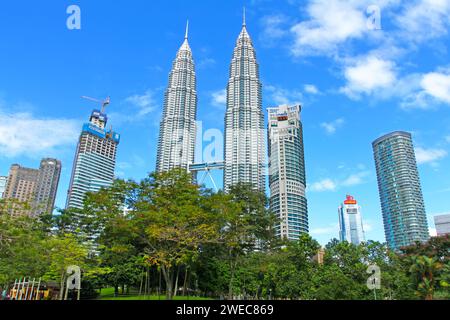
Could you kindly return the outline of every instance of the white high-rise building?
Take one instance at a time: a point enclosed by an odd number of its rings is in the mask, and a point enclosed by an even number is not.
[[[66,208],[82,208],[85,196],[87,192],[97,192],[102,188],[109,187],[113,182],[116,162],[117,148],[120,141],[120,134],[111,130],[105,129],[107,122],[107,116],[103,110],[93,110],[89,123],[84,124],[82,130],[77,147],[71,177],[66,204]]]
[[[340,240],[345,241],[357,245],[365,241],[365,238],[361,213],[361,208],[358,204],[356,200],[351,196],[347,196],[347,198],[342,205],[338,208],[340,231]]]
[[[265,173],[266,155],[265,144],[264,115],[262,109],[262,87],[259,76],[259,69],[254,48],[250,36],[246,30],[245,13],[242,29],[235,46],[232,58],[227,89],[227,105],[225,119],[225,151],[224,186],[225,192],[229,191],[230,187],[238,183],[249,183],[253,185],[254,189],[265,192]]]
[[[161,119],[158,147],[156,168],[158,172],[168,171],[177,167],[188,169],[188,166],[194,162],[195,149],[196,127],[197,99],[195,68],[191,49],[188,42],[188,26],[186,32],[185,39],[176,56],[169,77],[169,81],[165,96],[162,120]]]
[[[309,233],[308,222],[307,202],[305,194],[306,185],[303,134],[302,125],[300,115],[301,109],[301,105],[291,106],[284,105],[277,107],[268,109],[269,155],[269,175],[270,197],[270,205],[271,211],[277,215],[280,221],[276,228],[277,235],[283,239],[298,240],[302,233]]]

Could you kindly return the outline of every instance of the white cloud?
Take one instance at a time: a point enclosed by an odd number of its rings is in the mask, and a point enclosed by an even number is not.
[[[415,147],[415,152],[418,165],[419,164],[434,163],[439,160],[446,157],[448,153],[447,152],[446,150],[440,149],[426,149],[419,147]]]
[[[282,27],[287,22],[287,18],[283,15],[279,14],[277,15],[271,15],[263,17],[261,20],[263,26],[263,30],[260,37],[261,42],[266,46],[270,46],[273,45],[275,40],[282,38],[287,35],[288,31]]]
[[[302,56],[312,54],[333,54],[337,49],[339,45],[351,39],[361,38],[368,29],[366,23],[365,9],[367,8],[366,4],[362,1],[326,0],[310,1],[306,9],[307,19],[293,26],[290,30],[294,36],[294,44],[291,50],[292,54],[296,56]]]
[[[450,104],[450,74],[437,73],[436,71],[431,73],[425,74],[423,78],[421,83],[422,87],[426,93],[433,97],[446,103]]]
[[[398,82],[409,83],[409,92],[398,92],[398,96],[402,97],[401,107],[405,109],[433,109],[442,103],[450,104],[450,73],[447,69],[441,72],[432,72],[424,74],[415,75],[412,80],[410,79],[403,79]]]
[[[152,90],[148,90],[143,94],[136,94],[129,97],[125,99],[125,102],[132,104],[134,106],[139,108],[138,116],[143,116],[147,115],[152,112],[158,108],[158,105],[155,100],[154,96],[154,92]]]
[[[308,187],[309,190],[315,192],[334,191],[336,190],[337,186],[335,182],[333,180],[329,179],[324,179],[322,180],[314,183],[309,186]]]
[[[304,87],[305,92],[312,94],[318,94],[320,93],[318,89],[315,85],[310,84],[306,84]]]
[[[340,90],[350,97],[358,97],[360,93],[371,94],[378,90],[383,89],[390,88],[396,81],[395,63],[391,61],[381,59],[374,56],[371,55],[356,59],[354,62],[345,68],[344,74],[348,84]]]
[[[347,187],[363,184],[365,182],[364,179],[365,178],[370,175],[370,172],[368,171],[363,171],[358,173],[352,174],[346,179],[341,182],[340,185]]]
[[[321,126],[324,130],[325,128],[326,133],[330,135],[334,134],[338,128],[342,126],[345,122],[345,121],[342,117],[331,122],[327,122],[321,123]]]
[[[351,187],[362,184],[366,183],[366,178],[371,175],[369,171],[366,170],[351,174],[347,177],[342,179],[336,179],[326,178],[314,183],[308,185],[307,190],[313,192],[323,192],[330,191],[334,192],[341,188],[346,187]]]
[[[55,156],[56,149],[63,147],[71,146],[75,144],[80,132],[80,122],[73,120],[63,119],[35,118],[32,114],[28,113],[5,114],[0,112],[0,154],[6,157],[25,156],[34,157]]]
[[[395,23],[402,31],[399,35],[404,39],[415,42],[421,42],[425,40],[447,35],[450,24],[450,2],[447,0],[416,0],[414,1],[407,1],[401,13],[395,16]]]
[[[226,89],[221,89],[223,90],[219,90],[212,93],[211,96],[212,101],[211,102],[212,105],[218,107],[225,107],[227,100],[227,94]]]
[[[287,89],[271,85],[267,85],[263,88],[269,93],[269,101],[277,105],[291,105],[302,104],[301,101],[303,99],[303,95],[301,91]]]

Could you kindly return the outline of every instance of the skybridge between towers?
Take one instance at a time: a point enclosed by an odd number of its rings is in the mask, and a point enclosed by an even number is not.
[[[224,161],[217,161],[219,162],[202,163],[198,163],[189,165],[189,172],[195,174],[195,178],[196,182],[200,185],[203,184],[206,178],[209,177],[216,191],[218,191],[218,188],[216,183],[211,173],[212,170],[223,170],[224,168]],[[202,177],[199,182],[198,176],[197,176],[199,172],[203,172],[204,173]]]

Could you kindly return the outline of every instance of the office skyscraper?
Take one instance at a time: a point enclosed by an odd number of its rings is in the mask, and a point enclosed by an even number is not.
[[[434,217],[435,226],[436,228],[437,236],[441,236],[450,235],[450,214],[442,214],[444,215],[439,215]]]
[[[13,199],[17,200],[21,202],[26,202],[31,205],[35,192],[36,188],[37,179],[39,172],[37,169],[27,168],[23,167],[18,164],[13,164],[10,168],[8,179],[5,192],[4,197],[8,199]]]
[[[395,249],[412,244],[416,241],[427,241],[429,237],[428,227],[424,203],[411,134],[406,132],[398,131],[381,137],[373,142],[373,147],[378,183],[386,240],[391,249]]]
[[[58,159],[42,159],[39,169],[26,168],[14,163],[10,169],[8,180],[4,194],[4,198],[17,200],[26,203],[30,206],[26,213],[34,216],[46,213],[52,213],[54,206],[61,170],[61,163]]]
[[[0,199],[4,198],[3,197],[3,195],[6,189],[7,179],[9,177],[5,176],[0,176]]]
[[[227,105],[225,119],[225,148],[224,188],[227,193],[231,186],[241,182],[252,184],[256,190],[265,192],[265,169],[266,155],[265,144],[264,115],[262,109],[262,87],[259,77],[259,69],[254,48],[250,36],[246,30],[245,14],[242,29],[237,41],[232,58],[227,89]]]
[[[167,171],[177,167],[188,169],[189,164],[193,164],[194,158],[196,131],[197,98],[196,85],[196,79],[194,63],[191,49],[188,42],[188,28],[187,26],[184,42],[178,51],[169,76],[169,81],[165,96],[162,120],[161,119],[158,147],[156,168],[158,172]]]
[[[83,125],[76,151],[68,193],[66,205],[66,208],[82,208],[84,199],[87,192],[97,192],[103,187],[107,187],[113,184],[116,159],[117,148],[120,141],[120,137],[119,133],[105,129],[107,122],[107,116],[102,108],[102,111],[98,110],[93,110],[90,118],[90,122]]]
[[[351,196],[347,196],[347,197],[343,204],[339,207],[338,211],[339,219],[340,231],[339,233],[341,241],[346,241],[353,244],[358,245],[365,240],[362,217],[361,214],[361,208],[358,204],[356,200]]]
[[[269,163],[270,208],[277,215],[281,222],[277,227],[276,231],[278,236],[291,240],[298,240],[302,233],[308,233],[308,221],[307,202],[305,194],[306,183],[305,172],[304,149],[302,124],[300,116],[301,106],[288,106],[285,105],[274,108],[268,108]]]
[[[35,214],[39,215],[43,213],[52,213],[54,208],[57,191],[60,177],[61,170],[62,166],[60,161],[55,159],[46,158],[41,160],[39,172],[37,177],[37,181],[35,193],[35,198],[36,206],[34,210]]]

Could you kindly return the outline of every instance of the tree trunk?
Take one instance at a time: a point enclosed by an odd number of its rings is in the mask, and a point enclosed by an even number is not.
[[[184,279],[183,290],[183,296],[186,296],[187,282],[188,271],[188,267],[186,266]]]
[[[233,286],[232,288],[234,277],[235,271],[237,263],[237,258],[233,259],[232,259],[230,263],[230,276],[229,287],[228,298],[229,300],[233,300]],[[231,252],[230,250],[230,254],[231,256]]]
[[[59,300],[63,300],[64,292],[64,288],[65,288],[64,284],[65,278],[65,272],[63,272],[61,276],[60,289],[59,296]]]
[[[176,297],[177,295],[178,287],[178,283],[180,270],[180,266],[178,266],[176,278],[175,283],[174,295],[172,296]]]
[[[139,296],[141,296],[142,292],[143,282],[144,275],[142,272],[141,277],[141,279],[139,292]]]
[[[166,282],[166,299],[168,300],[172,300],[173,296],[173,272],[171,267],[167,268],[163,265],[161,267],[165,282]]]

